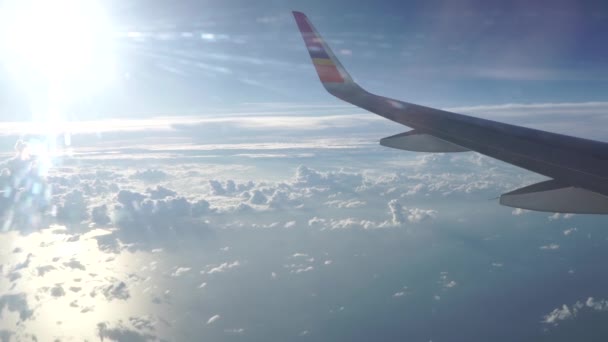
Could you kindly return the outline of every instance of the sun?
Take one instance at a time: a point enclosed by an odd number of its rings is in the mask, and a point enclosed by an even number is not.
[[[60,153],[57,141],[65,140],[69,142],[69,133],[65,131],[68,126],[68,119],[77,119],[77,115],[69,112],[71,106],[111,84],[115,77],[115,67],[116,53],[114,46],[115,30],[100,0],[11,0],[0,3],[0,62],[12,77],[11,84],[19,89],[30,113],[14,113],[16,121],[29,121],[31,128],[36,128],[42,136],[27,142],[32,154],[36,154],[39,161],[44,161],[45,170],[49,168],[53,159]],[[61,135],[68,139],[60,139]]]
[[[13,0],[0,5],[0,46],[2,54],[2,61],[20,87],[24,88],[30,96],[31,108],[41,111],[51,112],[61,110],[61,106],[107,84],[112,79],[114,66],[113,27],[100,2],[93,0]]]

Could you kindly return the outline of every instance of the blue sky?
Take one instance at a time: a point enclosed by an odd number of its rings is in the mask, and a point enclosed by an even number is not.
[[[598,140],[608,141],[607,50],[604,38],[608,23],[607,6],[560,1],[547,8],[522,1],[499,5],[487,2],[217,1],[131,1],[57,0],[51,7],[43,0],[8,2],[0,13],[15,14],[19,21],[0,20],[0,189],[0,340],[179,341],[371,341],[540,341],[605,340],[608,311],[608,279],[603,275],[608,241],[604,216],[540,213],[501,207],[495,199],[501,194],[540,181],[542,177],[474,153],[436,154],[411,153],[381,147],[377,140],[409,129],[334,99],[321,87],[289,11],[304,10],[359,83],[375,93],[471,115]]]
[[[211,107],[227,107],[248,102],[332,102],[318,85],[290,14],[293,9],[305,11],[336,50],[345,52],[339,57],[361,83],[376,92],[411,101],[441,107],[477,104],[591,101],[603,100],[608,73],[605,60],[606,48],[602,38],[606,28],[606,6],[563,2],[553,3],[551,8],[519,2],[502,5],[471,1],[459,2],[357,2],[325,1],[289,2],[265,1],[252,3],[245,1],[184,1],[177,4],[162,1],[146,2],[108,2],[105,7],[114,32],[115,80],[111,86],[88,94],[71,105],[70,112],[75,118],[166,115],[200,113]],[[15,90],[14,81],[5,74],[2,80],[4,113],[21,116],[28,112],[28,100],[24,99],[23,89]]]

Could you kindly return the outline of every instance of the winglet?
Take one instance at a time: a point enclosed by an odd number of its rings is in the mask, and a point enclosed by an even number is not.
[[[310,22],[305,14],[294,10],[293,14],[307,48],[320,80],[324,85],[333,84],[337,86],[343,84],[354,84],[353,80],[343,67],[339,61]]]

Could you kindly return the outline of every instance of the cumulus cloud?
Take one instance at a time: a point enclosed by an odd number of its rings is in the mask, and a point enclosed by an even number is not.
[[[27,320],[31,318],[33,314],[33,310],[29,306],[27,300],[27,295],[23,293],[17,294],[9,294],[0,296],[0,319],[5,308],[6,309],[11,312],[17,312],[21,321]]]
[[[259,190],[252,190],[249,200],[250,203],[256,205],[261,205],[266,204],[268,200],[266,196]]]
[[[88,218],[88,204],[84,194],[80,189],[74,189],[73,190],[62,196],[59,203],[56,204],[56,217],[59,222],[66,223],[80,223]]]
[[[347,172],[343,170],[323,172],[312,169],[303,165],[301,165],[297,168],[294,180],[292,184],[296,187],[305,188],[330,189],[347,192],[354,192],[363,182],[364,178],[360,173],[352,172]]]
[[[604,299],[597,300],[593,297],[589,297],[584,301],[578,301],[570,306],[564,304],[560,307],[553,310],[542,318],[542,323],[554,325],[558,325],[560,321],[571,319],[575,317],[579,314],[584,311],[598,311],[603,312],[608,311],[608,301]]]
[[[96,225],[103,226],[108,225],[111,221],[111,217],[110,219],[108,208],[106,204],[101,204],[103,205],[96,206],[91,209],[91,216],[92,222],[96,224]]]
[[[394,225],[400,225],[406,222],[404,215],[402,206],[397,199],[392,199],[388,204],[391,215],[391,223]]]
[[[242,183],[238,183],[233,180],[227,180],[224,182],[217,180],[212,179],[208,181],[211,190],[211,194],[221,196],[226,196],[233,195],[245,192],[253,188],[254,184],[253,182]]]
[[[51,296],[56,297],[61,297],[65,296],[66,293],[61,284],[56,284],[55,286],[50,289],[50,292]]]
[[[214,294],[224,279],[233,278],[222,275],[245,264],[252,267],[251,272],[234,272],[234,278],[256,273],[268,281],[281,283],[290,279],[315,279],[315,268],[330,274],[335,265],[328,266],[335,257],[341,273],[348,271],[350,259],[342,255],[329,256],[314,248],[326,248],[322,243],[310,248],[304,238],[297,246],[278,246],[281,254],[271,260],[277,263],[257,270],[260,261],[253,258],[238,240],[230,241],[232,230],[244,230],[249,227],[275,229],[278,237],[327,229],[396,229],[423,225],[439,215],[433,206],[445,196],[466,196],[485,199],[502,189],[516,188],[528,179],[510,176],[491,162],[474,154],[460,156],[444,155],[413,156],[409,154],[393,157],[391,153],[377,165],[366,160],[365,153],[358,154],[365,166],[342,169],[336,163],[324,164],[315,158],[315,168],[300,165],[292,174],[276,182],[274,173],[253,180],[253,172],[218,172],[223,166],[214,166],[212,159],[196,165],[193,158],[172,151],[145,165],[154,165],[153,169],[133,172],[133,164],[124,161],[94,164],[93,152],[77,167],[64,167],[47,180],[52,185],[56,219],[70,225],[86,223],[95,225],[78,227],[84,231],[87,227],[104,226],[108,232],[94,237],[105,251],[145,247],[149,251],[163,251],[159,254],[137,253],[132,262],[148,257],[159,259],[157,266],[145,261],[146,270],[141,270],[149,298],[170,289],[176,301],[166,300],[156,307],[165,311],[165,305],[176,305],[170,312],[180,313],[181,285],[194,291],[200,283],[199,295]],[[97,272],[95,263],[105,258],[82,258],[89,273],[99,273],[90,284],[86,280],[75,287],[67,280],[60,286],[66,304],[72,300],[69,296],[78,297],[80,302],[101,300],[103,305],[131,306],[127,300],[139,301],[140,289],[129,280],[114,279],[106,272],[124,273],[123,263],[111,262],[100,267],[104,271]],[[106,322],[100,326],[99,337],[106,340],[135,341],[154,339],[148,332],[154,329],[155,319],[127,318],[129,314],[121,312],[120,322],[113,324]],[[86,267],[64,259],[50,266],[38,266],[31,274],[23,270],[23,281],[17,286],[23,286],[36,272],[52,284],[63,274],[80,275]],[[442,296],[466,282],[446,274],[429,281]],[[200,248],[208,248],[203,259],[192,258],[177,260],[191,251],[171,247],[181,247],[190,242]],[[199,242],[204,230],[218,235],[221,245]],[[406,296],[406,291],[398,288],[384,294],[390,298]],[[213,146],[213,153],[221,154],[223,164],[230,153]],[[360,232],[327,233],[351,237],[362,236]],[[284,251],[305,251],[311,255],[287,257],[292,254]],[[226,334],[242,334],[243,328],[225,329]],[[204,276],[192,274],[191,267],[203,268]],[[107,173],[97,171],[109,165],[120,165]],[[233,245],[229,251],[218,252],[218,246]],[[368,253],[366,263],[381,262]],[[79,231],[82,245],[86,244],[86,233]],[[398,236],[396,231],[378,233],[388,236]],[[251,234],[272,234],[276,232],[251,231]],[[192,165],[179,163],[178,158],[187,159]],[[156,284],[155,273],[164,279]],[[133,157],[120,152],[120,159]],[[113,151],[102,157],[113,159]],[[116,256],[117,262],[130,255]],[[311,232],[316,239],[325,235]],[[366,144],[378,148],[370,139]],[[374,232],[364,232],[364,236],[373,236]],[[281,155],[293,156],[292,150]],[[241,177],[252,177],[251,183]],[[317,151],[305,151],[314,156]],[[271,151],[267,156],[280,154]],[[170,244],[180,240],[185,243]],[[65,165],[73,165],[70,159]]]
[[[183,235],[200,236],[206,232],[205,223],[202,216],[211,212],[209,202],[203,199],[192,201],[180,196],[176,197],[167,197],[160,199],[151,199],[145,194],[127,190],[121,190],[116,197],[117,202],[115,206],[113,215],[115,225],[121,230],[116,233],[124,240],[138,244],[154,242],[164,243],[176,235]]]
[[[177,192],[159,185],[158,185],[154,188],[150,188],[146,189],[146,193],[148,193],[150,198],[153,199],[163,199],[167,197],[175,197],[177,194]]]
[[[436,217],[437,211],[429,209],[411,208],[406,208],[407,216],[408,221],[412,223],[418,223],[426,220],[431,219]]]
[[[39,276],[43,276],[47,273],[56,269],[54,266],[50,265],[46,265],[44,266],[40,266],[36,268],[37,272]]]
[[[10,342],[15,333],[13,331],[5,330],[0,330],[0,342]]]
[[[168,174],[162,170],[150,169],[141,171],[137,171],[129,178],[140,180],[147,183],[155,183],[160,182],[168,178]]]
[[[139,342],[152,341],[157,340],[156,336],[149,333],[139,332],[141,331],[124,326],[122,322],[113,327],[107,322],[102,322],[97,324],[97,330],[98,336],[102,342],[106,340],[119,342],[123,341],[128,342]]]
[[[79,261],[75,259],[71,259],[69,262],[65,262],[63,265],[72,269],[76,269],[84,271],[86,270],[85,266]]]
[[[126,283],[122,281],[119,281],[115,279],[111,279],[113,283],[95,287],[90,294],[91,297],[95,297],[99,293],[103,294],[105,298],[109,301],[111,301],[115,299],[120,300],[126,300],[131,297]]]

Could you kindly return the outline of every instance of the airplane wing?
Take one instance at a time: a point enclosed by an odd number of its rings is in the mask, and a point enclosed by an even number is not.
[[[551,180],[525,187],[502,195],[499,201],[503,205],[530,210],[567,213],[608,214],[608,143],[573,137],[454,113],[401,101],[373,94],[363,89],[353,80],[305,15],[300,12],[293,12],[294,16],[320,80],[328,92],[340,99],[413,129],[407,132],[382,139],[380,143],[385,146],[411,151],[428,152],[455,152],[474,151],[551,178]]]

